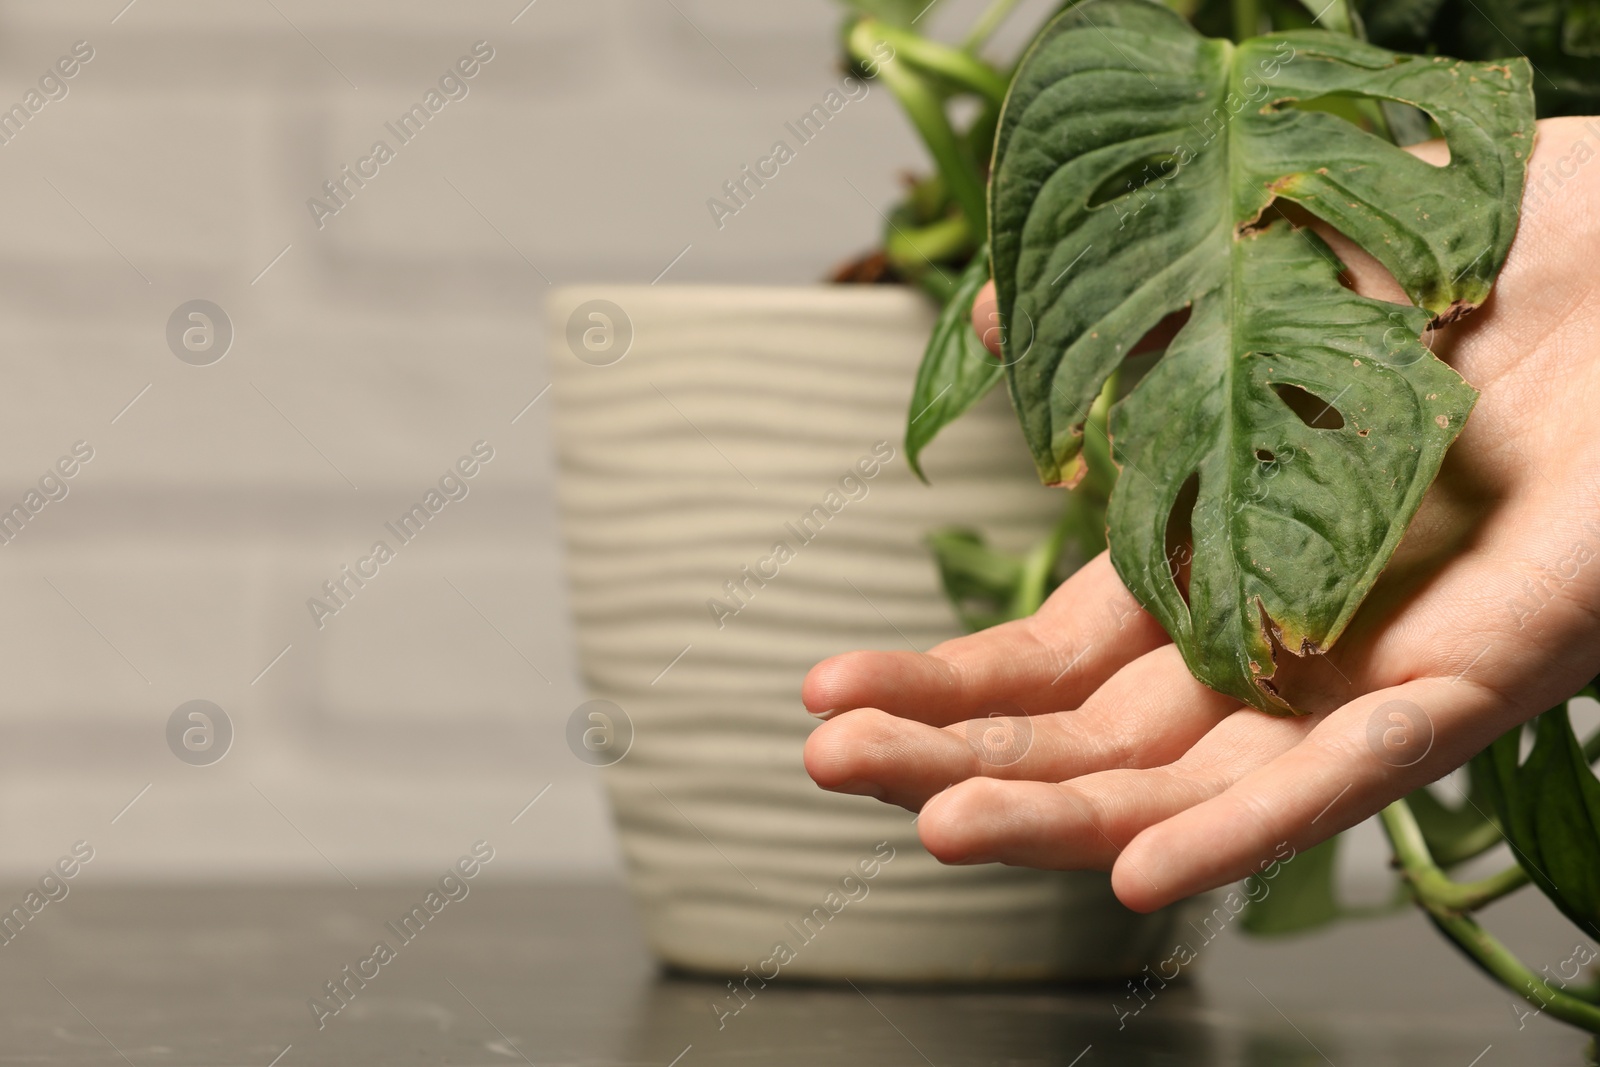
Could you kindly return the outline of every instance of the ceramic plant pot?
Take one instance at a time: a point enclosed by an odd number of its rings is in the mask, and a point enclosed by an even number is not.
[[[816,723],[800,705],[799,682],[816,660],[852,648],[927,648],[960,632],[922,540],[929,530],[956,522],[983,526],[999,545],[1017,550],[1045,534],[1061,502],[1038,484],[1002,390],[949,429],[926,455],[932,489],[916,481],[905,464],[901,441],[910,387],[934,314],[924,297],[895,287],[587,287],[558,290],[549,303],[561,509],[582,672],[593,697],[616,704],[632,725],[631,748],[604,772],[632,889],[653,949],[665,962],[698,971],[901,981],[1080,979],[1131,975],[1172,948],[1180,915],[1137,916],[1115,902],[1104,874],[1040,872],[999,866],[944,867],[920,847],[910,813],[869,799],[824,793],[804,773],[801,747]]]

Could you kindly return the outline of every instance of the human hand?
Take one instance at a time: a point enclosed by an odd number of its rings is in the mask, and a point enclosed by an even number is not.
[[[1063,584],[1034,616],[917,652],[852,652],[821,662],[806,677],[802,696],[811,713],[827,718],[805,745],[806,769],[820,786],[919,809],[918,830],[929,852],[948,864],[995,862],[1050,869],[1110,869],[1115,893],[1130,908],[1144,912],[1254,873],[1284,841],[1302,851],[1457,767],[1505,731],[1558,703],[1600,672],[1600,284],[1600,120],[1568,118],[1540,122],[1520,229],[1490,300],[1470,317],[1438,331],[1431,347],[1483,393],[1389,567],[1339,642],[1327,655],[1279,664],[1280,677],[1297,683],[1306,716],[1272,717],[1211,691],[1195,680],[1159,624],[1139,607],[1102,554]],[[1406,303],[1388,271],[1341,236],[1319,227],[1364,295]],[[1020,759],[1003,766],[984,762],[976,737],[989,728],[1031,737]],[[992,286],[975,306],[975,326],[995,348]],[[1411,705],[1423,730],[1406,734],[1388,717]],[[1434,163],[1448,158],[1442,142],[1412,149]],[[990,720],[998,707],[1028,719]]]

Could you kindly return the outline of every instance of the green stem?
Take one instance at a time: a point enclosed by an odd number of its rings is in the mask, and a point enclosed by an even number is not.
[[[957,280],[942,272],[930,271],[923,271],[912,280],[941,307],[954,299],[959,287]]]
[[[1003,102],[1008,88],[1008,80],[992,67],[969,52],[933,41],[911,32],[881,23],[872,22],[873,45],[880,41],[887,42],[893,50],[893,59],[882,65],[886,68],[901,59],[925,73],[949,79],[964,88],[998,104]]]
[[[1012,605],[1012,618],[1022,618],[1033,615],[1042,605],[1048,594],[1048,583],[1062,552],[1067,537],[1080,523],[1078,501],[1069,498],[1061,516],[1048,537],[1033,548],[1024,560],[1023,571]]]
[[[1355,101],[1356,108],[1367,120],[1373,127],[1374,132],[1379,136],[1393,143],[1397,143],[1397,138],[1379,101],[1368,99]]]
[[[1115,401],[1118,388],[1119,372],[1113,371],[1091,408],[1083,430],[1082,451],[1087,468],[1084,480],[1075,491],[1085,492],[1102,504],[1107,501],[1118,476],[1118,470],[1111,456],[1111,444],[1108,427],[1109,409]]]
[[[1443,883],[1452,884],[1435,865],[1410,807],[1402,799],[1384,809],[1380,817],[1404,876],[1418,900],[1436,926],[1475,963],[1511,991],[1552,1016],[1593,1033],[1600,1033],[1600,1005],[1592,1004],[1548,983],[1525,966],[1471,917],[1442,899]],[[1456,886],[1456,890],[1466,890],[1472,887]],[[1504,874],[1495,878],[1509,880]]]
[[[1458,912],[1476,911],[1530,883],[1530,877],[1521,866],[1514,865],[1489,877],[1469,883],[1457,883],[1440,874],[1428,895],[1441,907]]]
[[[952,259],[964,251],[970,251],[972,247],[972,233],[964,215],[954,215],[921,227],[894,226],[886,238],[886,253],[893,264],[909,272],[919,271],[926,265]]]
[[[1084,561],[1098,555],[1105,547],[1104,505],[1117,475],[1110,457],[1106,426],[1109,408],[1116,394],[1118,373],[1113,372],[1093,406],[1086,424],[1083,449],[1089,467],[1084,481],[1068,493],[1062,514],[1048,538],[1036,546],[1024,561],[1023,575],[1012,605],[1014,618],[1026,617],[1037,611],[1048,595],[1048,583],[1056,568],[1068,538],[1073,536]]]
[[[1504,841],[1504,836],[1497,825],[1491,822],[1481,825],[1453,841],[1447,851],[1441,849],[1435,857],[1437,864],[1443,868],[1451,868],[1488,851]]]
[[[987,9],[982,13],[960,45],[963,50],[971,52],[982,46],[1012,12],[1021,0],[992,0]]]
[[[1419,898],[1435,908],[1458,913],[1475,911],[1528,883],[1530,878],[1524,869],[1515,865],[1490,877],[1470,883],[1459,883],[1449,878],[1434,859],[1409,804],[1402,800],[1394,803],[1383,814],[1383,819],[1407,880]]]
[[[972,233],[987,233],[987,210],[984,182],[951,126],[941,101],[924,79],[900,61],[896,58],[878,65],[878,74],[901,104],[917,130],[957,203],[966,217]],[[862,62],[873,56],[872,49],[882,37],[882,25],[871,20],[861,20],[851,29],[847,45],[855,58]]]
[[[1236,42],[1240,42],[1258,35],[1261,31],[1261,17],[1259,0],[1232,0],[1232,17]]]

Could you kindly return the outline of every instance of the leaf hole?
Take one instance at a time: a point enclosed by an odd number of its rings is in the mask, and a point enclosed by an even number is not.
[[[1196,471],[1183,483],[1170,511],[1165,531],[1164,545],[1169,575],[1187,607],[1189,601],[1190,570],[1193,556],[1193,512],[1198,498],[1199,476]]]
[[[1344,417],[1331,403],[1297,385],[1285,383],[1274,383],[1271,387],[1283,402],[1307,426],[1315,429],[1332,430],[1342,429],[1345,424]]]
[[[1275,459],[1275,455],[1270,450],[1264,449],[1256,449],[1254,453],[1256,460],[1263,464],[1271,464]]]
[[[1090,195],[1087,202],[1088,207],[1095,208],[1140,191],[1150,184],[1157,182],[1164,183],[1177,175],[1179,168],[1176,155],[1169,153],[1159,153],[1136,160],[1117,171],[1100,183]]]
[[[1129,357],[1153,351],[1164,351],[1176,336],[1188,322],[1192,314],[1192,304],[1186,306],[1168,314],[1149,331],[1143,337],[1129,352]]]
[[[1281,199],[1274,202],[1263,215],[1263,224],[1273,218],[1284,218],[1298,228],[1311,228],[1321,237],[1333,253],[1338,283],[1346,289],[1365,297],[1403,305],[1412,305],[1411,300],[1391,271],[1365,249],[1338,229],[1324,222],[1300,204]]]
[[[1436,167],[1444,167],[1450,163],[1450,153],[1440,134],[1438,124],[1428,113],[1413,106],[1354,93],[1333,93],[1309,98],[1274,101],[1273,110],[1325,114],[1341,120],[1368,134],[1389,140],[1379,124],[1385,124],[1403,146],[1438,138],[1438,143],[1419,155],[1422,161]]]

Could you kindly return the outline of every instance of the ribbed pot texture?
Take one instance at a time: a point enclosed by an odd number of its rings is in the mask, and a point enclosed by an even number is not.
[[[1105,874],[939,865],[919,844],[911,813],[870,799],[824,793],[801,765],[804,741],[817,724],[798,698],[804,672],[825,656],[858,648],[928,649],[960,632],[922,538],[951,523],[978,526],[1004,547],[1021,548],[1046,532],[1062,501],[1037,481],[1002,390],[946,431],[926,455],[931,489],[910,475],[901,443],[910,388],[934,313],[923,296],[895,287],[591,287],[559,289],[548,302],[562,517],[582,671],[591,696],[620,705],[634,726],[632,747],[604,773],[631,884],[650,943],[662,961],[696,971],[923,982],[1128,976],[1172,950],[1180,914],[1134,915],[1114,900]]]

